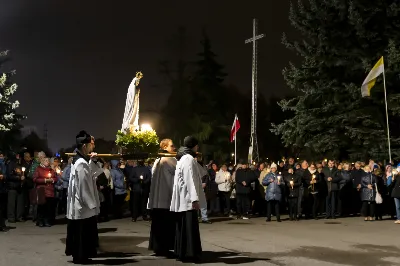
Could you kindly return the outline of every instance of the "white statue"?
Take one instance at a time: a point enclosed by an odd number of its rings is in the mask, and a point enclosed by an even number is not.
[[[121,131],[125,133],[129,130],[131,132],[136,131],[134,130],[139,130],[139,126],[138,122],[139,116],[139,96],[140,90],[138,87],[140,80],[143,76],[142,72],[137,72],[135,77],[132,81],[128,89],[128,93],[127,94],[125,110],[122,126]]]

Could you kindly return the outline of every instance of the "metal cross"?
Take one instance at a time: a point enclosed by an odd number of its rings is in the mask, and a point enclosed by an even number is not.
[[[252,106],[251,129],[251,136],[250,143],[251,141],[249,152],[249,162],[252,163],[259,160],[259,155],[257,137],[256,129],[257,119],[257,94],[258,96],[257,89],[257,40],[258,40],[266,36],[263,34],[257,35],[257,19],[253,19],[253,37],[245,41],[245,44],[253,42],[253,49],[252,72]]]

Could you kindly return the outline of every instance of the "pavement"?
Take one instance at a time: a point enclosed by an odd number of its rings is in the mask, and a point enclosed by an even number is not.
[[[267,223],[264,218],[256,218],[248,220],[215,219],[213,224],[200,224],[203,249],[203,259],[201,264],[210,265],[234,265],[238,264],[255,265],[309,265],[328,266],[339,265],[372,266],[400,265],[400,225],[396,225],[391,220],[364,222],[361,217],[330,220],[313,220],[294,222],[284,220],[281,224],[274,221]],[[0,233],[0,266],[72,266],[71,258],[64,255],[66,229],[66,224],[56,225],[50,228],[39,228],[34,226],[31,221],[23,223],[17,223],[13,229],[6,233]],[[161,266],[185,264],[171,259],[167,259],[153,256],[151,251],[147,250],[150,223],[142,221],[133,223],[128,219],[121,219],[99,224],[100,248],[101,254],[94,260],[93,265],[154,265]]]

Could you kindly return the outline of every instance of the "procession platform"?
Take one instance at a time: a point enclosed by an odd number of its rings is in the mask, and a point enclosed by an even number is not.
[[[264,218],[256,218],[248,220],[233,220],[221,218],[214,220],[213,224],[201,224],[201,234],[204,253],[202,264],[209,265],[227,265],[231,264],[260,265],[358,265],[362,266],[391,265],[400,265],[400,242],[398,237],[400,230],[400,226],[394,224],[392,220],[372,222],[365,222],[360,218],[350,218],[331,220],[311,220],[295,222],[285,221],[278,223],[274,221],[266,223]],[[15,224],[16,228],[7,233],[0,234],[0,265],[23,266],[57,266],[72,265],[71,258],[64,255],[64,245],[66,230],[66,225],[62,224],[47,228],[39,228],[34,226],[32,222],[28,222]],[[140,221],[133,223],[128,219],[122,219],[99,224],[101,255],[95,260],[93,265],[179,265],[184,264],[173,260],[152,256],[152,252],[147,250],[148,238],[150,226],[148,222]]]

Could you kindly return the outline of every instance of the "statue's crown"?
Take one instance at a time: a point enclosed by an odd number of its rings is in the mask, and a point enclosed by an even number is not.
[[[139,72],[136,72],[136,78],[139,79],[143,78],[143,73],[141,71],[137,71]]]

